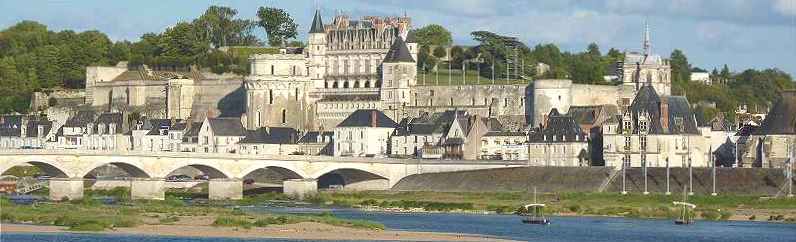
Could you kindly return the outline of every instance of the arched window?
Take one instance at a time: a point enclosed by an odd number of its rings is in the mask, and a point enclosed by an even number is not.
[[[450,106],[453,106],[454,105],[454,101],[452,97],[451,97],[449,101],[450,101]]]
[[[328,82],[324,82],[324,88],[329,88],[329,83]]]
[[[359,81],[355,81],[354,84],[353,88],[359,88],[360,86]]]
[[[349,82],[347,81],[345,81],[343,85],[343,88],[349,88]]]
[[[364,86],[366,88],[370,88],[371,86],[371,85],[370,81],[365,81]]]
[[[333,88],[338,88],[338,83],[336,80],[333,84]]]
[[[381,85],[381,81],[379,80],[378,79],[375,83],[375,87],[379,88],[383,85]]]

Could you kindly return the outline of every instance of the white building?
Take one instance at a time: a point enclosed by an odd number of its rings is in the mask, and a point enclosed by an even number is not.
[[[284,155],[295,154],[299,152],[298,137],[298,131],[292,128],[276,127],[265,127],[255,130],[250,130],[246,132],[246,136],[238,144],[238,152],[241,154],[247,154],[258,155],[262,154],[271,155]]]
[[[690,76],[690,81],[694,82],[698,82],[707,85],[712,85],[712,83],[709,72],[692,72]]]
[[[37,149],[41,148],[45,148],[50,140],[48,140],[49,135],[52,125],[51,121],[36,116],[14,115],[8,116],[0,116],[0,149],[8,149],[31,148]]]
[[[210,153],[235,153],[237,149],[237,143],[245,137],[245,130],[242,125],[241,120],[237,118],[205,118],[205,119],[198,131],[198,143],[196,149],[197,152]]]
[[[481,155],[480,159],[497,160],[528,160],[529,156],[528,134],[524,132],[500,131],[489,131],[481,137]]]
[[[645,85],[640,90],[630,106],[624,107],[623,114],[609,121],[603,130],[604,138],[603,142],[604,150],[605,165],[614,167],[618,170],[622,167],[641,167],[645,164],[650,167],[689,167],[705,167],[710,166],[710,145],[708,140],[701,135],[687,99],[681,96],[659,96],[651,85]]]
[[[396,126],[396,123],[382,112],[374,109],[365,109],[356,111],[350,115],[333,130],[335,134],[334,139],[335,143],[334,152],[334,156],[383,156],[389,154],[388,149],[388,142],[392,133]]]
[[[589,166],[588,141],[589,134],[581,130],[580,126],[572,117],[560,114],[557,109],[553,109],[547,116],[541,128],[531,131],[528,144],[529,150],[528,160],[530,165],[535,166],[566,166],[570,167],[583,166]]]

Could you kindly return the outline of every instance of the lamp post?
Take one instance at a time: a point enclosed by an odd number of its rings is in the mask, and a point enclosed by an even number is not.
[[[709,150],[708,156],[709,158],[709,162],[711,162],[712,170],[712,191],[711,196],[717,196],[716,187],[716,167],[714,157],[712,154],[712,145]]]
[[[666,191],[665,195],[669,195],[671,194],[670,189],[670,168],[669,159],[667,156],[665,160],[666,162]]]

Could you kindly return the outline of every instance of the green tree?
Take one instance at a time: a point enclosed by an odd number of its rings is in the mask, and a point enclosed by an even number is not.
[[[671,73],[672,89],[672,93],[678,95],[683,94],[686,89],[686,84],[690,81],[691,67],[684,53],[680,49],[675,49],[671,54],[670,59]]]
[[[419,45],[432,46],[449,46],[453,43],[452,38],[451,32],[439,25],[435,24],[431,24],[415,30],[410,31],[409,35],[413,35]]]
[[[260,7],[257,12],[258,20],[257,25],[264,28],[268,38],[268,44],[271,46],[283,46],[287,44],[287,40],[295,38],[297,35],[297,25],[292,17],[287,12],[282,9],[270,7]]]
[[[256,39],[251,32],[255,24],[251,21],[235,18],[238,12],[234,9],[227,7],[214,5],[209,7],[199,18],[193,21],[193,25],[197,27],[201,32],[200,36],[205,40],[212,44],[215,48],[223,46],[256,44]]]

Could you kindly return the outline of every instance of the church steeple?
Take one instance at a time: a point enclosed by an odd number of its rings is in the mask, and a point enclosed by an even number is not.
[[[316,33],[325,33],[324,27],[320,13],[320,9],[316,9],[316,10],[309,34]]]
[[[648,56],[651,55],[651,47],[650,32],[648,24],[646,20],[644,26],[645,29],[643,35],[643,43],[644,55]]]

